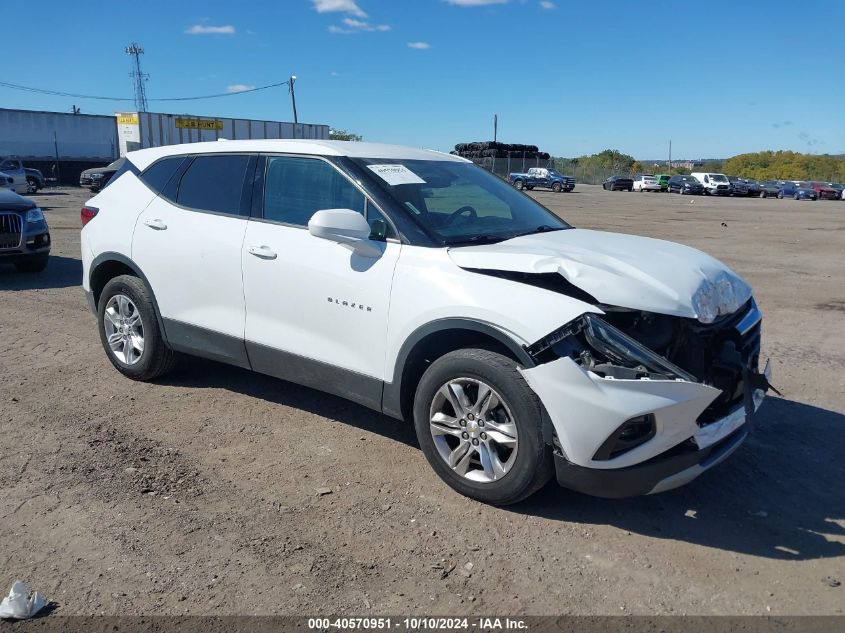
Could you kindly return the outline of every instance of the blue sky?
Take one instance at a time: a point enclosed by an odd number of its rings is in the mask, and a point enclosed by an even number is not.
[[[641,158],[664,158],[670,136],[675,158],[723,157],[747,151],[783,149],[817,153],[845,153],[845,2],[834,0],[730,2],[687,3],[633,0],[576,2],[559,0],[277,0],[87,3],[40,1],[36,19],[16,20],[16,27],[4,29],[5,50],[21,52],[6,59],[0,81],[76,93],[132,97],[128,59],[122,49],[133,39],[144,47],[143,68],[149,74],[148,97],[192,96],[276,83],[295,73],[299,120],[355,131],[370,140],[449,150],[456,142],[492,139],[492,115],[499,115],[499,140],[535,144],[556,155],[573,156],[614,148]],[[281,120],[292,120],[289,94],[285,87],[200,102],[150,104],[153,111]],[[74,103],[90,114],[132,109],[132,105],[33,94],[0,87],[1,107],[68,111]],[[4,15],[19,14],[20,3],[1,0]]]

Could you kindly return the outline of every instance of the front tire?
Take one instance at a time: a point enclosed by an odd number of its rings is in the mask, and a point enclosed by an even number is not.
[[[562,188],[561,184],[557,182],[556,182],[552,184],[552,191],[556,193],[560,193]]]
[[[26,177],[27,187],[27,194],[33,194],[37,192],[39,187],[37,182],[35,178],[31,177]]]
[[[176,354],[166,345],[159,328],[150,292],[142,280],[131,275],[121,275],[109,281],[100,295],[98,307],[98,325],[102,344],[110,361],[119,372],[131,379],[141,381],[150,381],[171,371],[176,363]]]
[[[482,502],[497,505],[509,505],[526,498],[541,488],[552,475],[551,449],[543,442],[541,404],[520,373],[514,361],[498,353],[479,349],[463,349],[449,353],[432,363],[419,382],[414,401],[414,420],[417,436],[424,455],[440,478],[459,493]]]

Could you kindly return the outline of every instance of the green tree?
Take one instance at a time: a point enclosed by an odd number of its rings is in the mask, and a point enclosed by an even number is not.
[[[828,181],[845,181],[845,156],[814,155],[784,150],[782,151],[767,151],[737,155],[725,161],[724,170],[728,174],[758,179],[815,180]]]
[[[330,140],[351,141],[361,141],[364,139],[361,135],[343,130],[335,130],[331,129],[330,132]]]

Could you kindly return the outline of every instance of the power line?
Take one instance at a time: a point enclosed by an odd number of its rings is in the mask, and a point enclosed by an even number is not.
[[[134,98],[93,95],[89,95],[44,89],[20,85],[8,82],[0,81],[0,86],[12,89],[34,93],[82,99],[87,99],[122,102],[129,102],[134,101]],[[164,102],[187,101],[199,100],[234,96],[259,91],[291,84],[287,81],[276,83],[248,89],[207,95],[186,97],[148,98],[147,101]]]

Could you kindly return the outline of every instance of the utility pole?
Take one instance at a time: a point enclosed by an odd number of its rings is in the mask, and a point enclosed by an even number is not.
[[[672,169],[672,142],[670,138],[669,140],[669,169],[670,173]]]
[[[143,49],[137,42],[133,42],[125,48],[125,52],[133,58],[132,69],[130,76],[133,80],[134,86],[135,106],[137,112],[147,112],[147,101],[145,89],[145,83],[149,76],[141,71],[140,60],[140,55],[144,53]]]
[[[296,76],[292,75],[289,80],[288,84],[292,102],[292,107],[294,123],[294,133],[293,135],[295,139],[297,135],[297,127],[298,121],[296,105],[294,85],[296,80]]]
[[[494,126],[493,124],[494,130],[494,137],[493,139],[495,143],[497,140],[497,114],[494,114]]]

